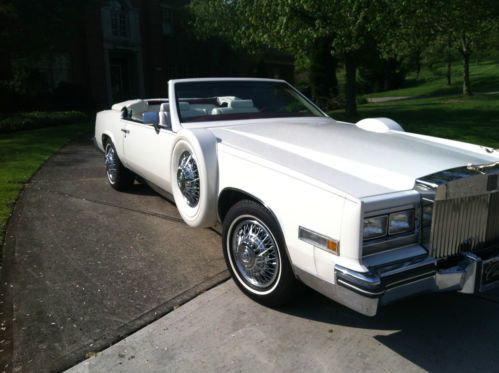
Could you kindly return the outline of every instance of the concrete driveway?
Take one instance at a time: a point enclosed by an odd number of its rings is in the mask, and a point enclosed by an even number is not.
[[[93,351],[99,351],[163,315],[172,309],[227,278],[219,236],[211,230],[191,229],[182,222],[174,205],[155,194],[147,187],[138,184],[128,193],[115,192],[106,182],[102,154],[95,149],[88,138],[64,148],[39,171],[27,186],[17,205],[9,226],[3,256],[0,352],[1,367],[26,372],[60,371],[82,360]]]
[[[261,306],[242,295],[233,282],[229,281],[205,293],[108,349],[71,369],[68,373],[131,372],[343,372],[499,372],[499,296],[498,292],[485,297],[468,296],[455,294],[436,294],[414,298],[386,307],[375,319],[361,316],[311,291],[307,291],[295,304],[279,310]]]

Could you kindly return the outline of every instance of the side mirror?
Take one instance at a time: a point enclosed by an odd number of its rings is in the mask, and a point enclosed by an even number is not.
[[[126,107],[123,107],[121,110],[121,117],[119,118],[124,119],[128,119],[128,111]]]
[[[156,133],[159,134],[161,128],[162,128],[158,122],[154,122],[153,125],[154,128]]]

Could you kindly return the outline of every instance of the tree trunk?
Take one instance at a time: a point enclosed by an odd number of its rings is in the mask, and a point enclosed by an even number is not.
[[[447,75],[446,73],[447,81],[447,85],[450,86],[451,86],[451,73],[452,63],[450,53],[448,54],[447,67]]]
[[[335,57],[331,53],[331,40],[324,38],[317,41],[314,48],[309,55],[310,61],[310,68],[309,75],[312,95],[313,99],[321,103],[321,101],[326,101],[332,96],[338,96],[338,83],[336,75],[337,62]]]
[[[353,56],[350,54],[346,54],[345,57],[346,82],[345,85],[346,107],[346,113],[348,117],[353,117],[357,116],[356,93],[356,65]]]
[[[421,56],[419,52],[418,52],[416,56],[416,81],[419,81],[420,77],[421,67]]]
[[[463,33],[462,38],[462,48],[461,52],[463,57],[463,95],[472,95],[470,79],[469,70],[470,54],[471,54],[467,44],[466,37]]]
[[[452,45],[452,40],[450,36],[448,37],[447,48],[447,72],[446,76],[447,78],[447,85],[450,86],[451,86],[452,82],[451,80],[452,68],[452,55],[451,51]]]

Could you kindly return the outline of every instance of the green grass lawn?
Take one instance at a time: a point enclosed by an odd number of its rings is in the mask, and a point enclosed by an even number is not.
[[[93,128],[89,123],[77,123],[27,131],[22,131],[0,136],[0,244],[4,240],[5,226],[13,205],[24,185],[38,168],[56,151],[62,146],[71,140],[87,132],[91,132]]]
[[[447,86],[446,71],[447,67],[443,65],[431,69],[423,68],[420,74],[420,79],[416,81],[414,72],[406,77],[405,88],[394,90],[367,94],[366,97],[386,97],[409,96],[448,95],[460,94],[462,92],[463,70],[461,61],[455,61],[452,66],[452,84]],[[470,64],[470,78],[472,91],[477,93],[486,92],[499,92],[499,63],[494,61],[486,61],[484,62],[474,62]]]
[[[360,105],[358,109],[360,117],[353,120],[370,117],[388,117],[398,122],[406,131],[411,132],[447,138],[499,148],[499,96],[478,96],[472,97],[450,96],[436,98],[412,99],[382,103]],[[334,118],[340,120],[353,121],[346,119],[344,111],[338,110],[329,114]]]

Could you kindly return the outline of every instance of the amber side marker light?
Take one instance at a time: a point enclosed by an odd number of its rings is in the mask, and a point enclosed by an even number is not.
[[[335,253],[333,254],[339,255],[339,241],[335,240],[331,238],[308,229],[300,226],[298,235],[299,239],[321,249],[326,250],[324,251]]]

